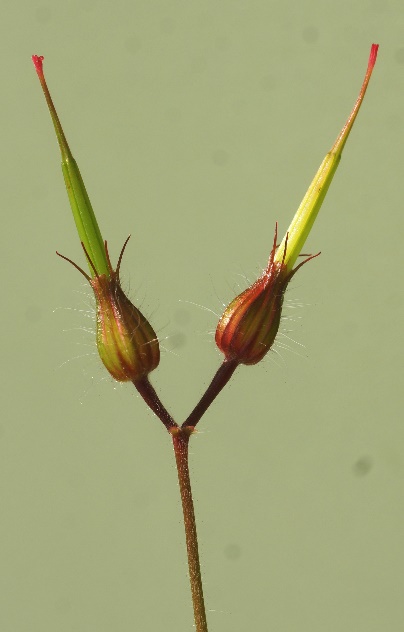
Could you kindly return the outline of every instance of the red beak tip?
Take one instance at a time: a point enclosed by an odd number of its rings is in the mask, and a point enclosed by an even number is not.
[[[34,64],[36,71],[38,75],[42,75],[43,73],[43,62],[44,58],[43,56],[33,55],[32,56],[32,60]]]

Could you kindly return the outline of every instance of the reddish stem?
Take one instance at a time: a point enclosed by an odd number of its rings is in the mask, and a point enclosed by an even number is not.
[[[162,422],[168,431],[174,428],[178,428],[178,424],[174,420],[162,403],[154,388],[151,384],[147,376],[133,382],[140,395],[142,396],[146,403]]]
[[[176,428],[171,431],[177,469],[183,512],[188,562],[189,574],[194,613],[195,624],[197,632],[208,632],[203,592],[198,547],[197,533],[193,500],[189,473],[188,458],[188,450],[189,438],[192,433],[192,428],[181,429]]]
[[[198,422],[211,404],[221,391],[230,379],[239,364],[237,360],[224,360],[212,380],[206,391],[186,420],[182,425],[182,428],[195,427]]]

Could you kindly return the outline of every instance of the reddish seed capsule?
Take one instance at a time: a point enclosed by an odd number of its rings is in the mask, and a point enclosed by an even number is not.
[[[285,290],[289,282],[297,270],[305,263],[317,255],[310,256],[293,270],[288,270],[285,261],[287,249],[287,238],[284,247],[284,252],[281,261],[274,261],[277,245],[277,226],[276,224],[273,246],[266,269],[260,278],[247,289],[235,298],[226,308],[218,324],[215,338],[217,346],[224,354],[227,360],[235,360],[241,364],[252,365],[258,363],[270,349],[278,332]]]
[[[96,300],[96,339],[99,355],[104,365],[116,381],[130,381],[136,382],[147,375],[158,366],[160,357],[158,339],[151,325],[138,309],[133,305],[124,293],[120,285],[119,270],[124,250],[128,241],[129,236],[122,249],[116,270],[111,267],[106,241],[105,246],[110,275],[98,274],[83,244],[82,245],[87,258],[95,273],[94,277],[90,278],[78,265],[63,255],[57,254],[71,263],[84,275],[89,282],[94,292]]]

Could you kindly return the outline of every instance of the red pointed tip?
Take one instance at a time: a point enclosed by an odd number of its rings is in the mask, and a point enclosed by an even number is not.
[[[39,77],[43,76],[43,64],[44,56],[32,55],[32,60],[34,64],[37,73]]]
[[[369,58],[368,65],[369,69],[373,69],[374,65],[375,65],[378,52],[379,45],[377,44],[372,44],[370,53]]]

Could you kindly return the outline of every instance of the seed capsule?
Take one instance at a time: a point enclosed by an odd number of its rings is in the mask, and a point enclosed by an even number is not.
[[[287,248],[287,238],[283,250],[283,255],[280,261],[275,261],[275,255],[277,248],[277,226],[276,224],[273,246],[266,269],[259,279],[232,301],[225,310],[218,324],[215,338],[217,346],[224,354],[227,360],[236,360],[239,364],[252,365],[258,363],[270,349],[278,332],[285,290],[289,282],[297,270],[305,263],[318,255],[310,256],[293,270],[289,272],[285,263]]]
[[[242,364],[255,364],[261,360],[272,346],[279,328],[284,295],[287,285],[297,270],[305,263],[317,255],[310,256],[293,270],[294,265],[310,232],[340,161],[342,152],[364,98],[377,57],[378,45],[373,44],[370,51],[366,73],[358,97],[346,122],[333,146],[324,159],[298,209],[286,234],[278,249],[277,245],[277,226],[273,246],[267,268],[257,281],[233,300],[227,307],[218,324],[215,338],[217,346],[224,354],[227,360],[232,360]]]
[[[106,241],[105,248],[109,270],[109,274],[98,274],[83,244],[83,248],[90,265],[93,269],[95,274],[92,278],[88,275],[75,263],[63,255],[57,254],[68,261],[82,273],[89,282],[94,292],[96,301],[96,341],[99,354],[104,365],[115,380],[122,382],[129,381],[136,382],[147,375],[158,366],[160,357],[158,338],[151,325],[143,315],[131,302],[122,290],[119,277],[119,271],[124,250],[128,241],[129,236],[122,249],[116,270],[112,269]]]

